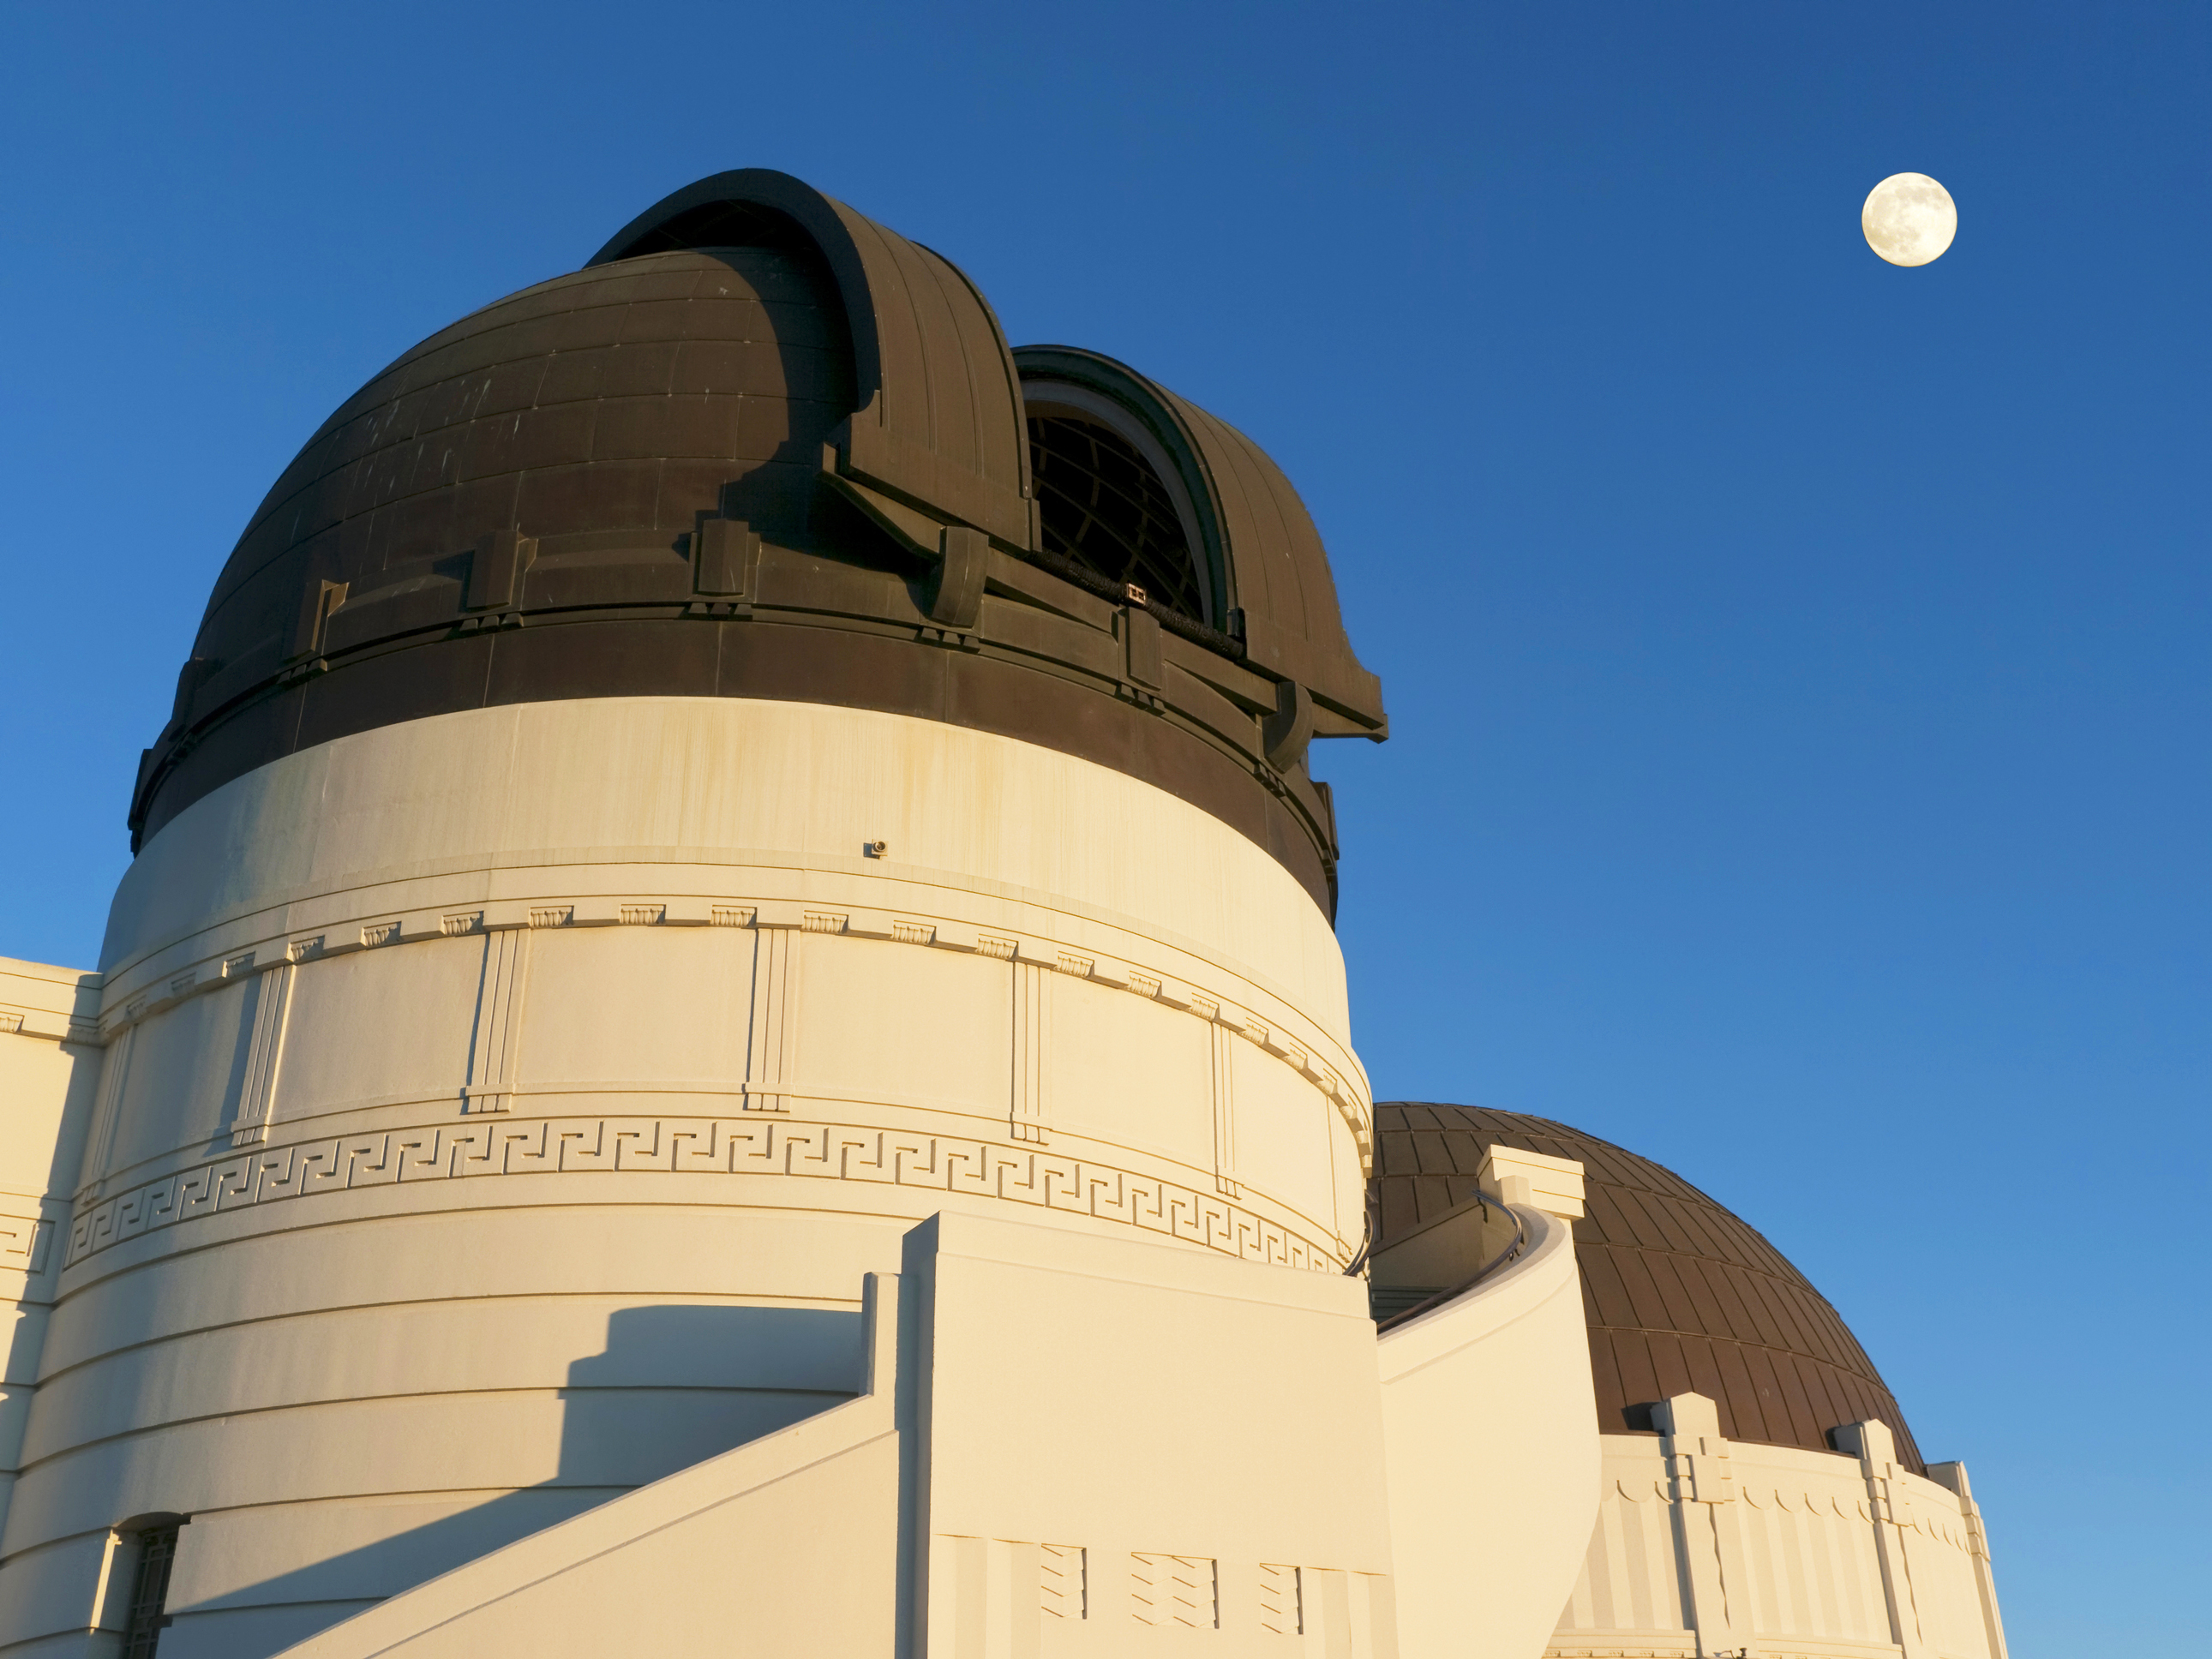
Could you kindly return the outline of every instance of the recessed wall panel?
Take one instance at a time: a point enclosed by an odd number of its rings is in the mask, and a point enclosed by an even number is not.
[[[362,1103],[398,1098],[459,1102],[483,946],[482,938],[463,936],[368,950],[303,963],[295,980],[273,1111],[276,1122],[294,1121]]]
[[[756,934],[748,929],[641,926],[532,930],[517,1070],[525,1092],[580,1085],[654,1083],[738,1090],[744,1079],[745,1024],[749,1016]]]
[[[1341,1233],[1344,1229],[1336,1214],[1328,1139],[1330,1106],[1303,1076],[1252,1042],[1240,1039],[1232,1043],[1231,1073],[1234,1081],[1237,1173],[1242,1184],[1289,1205],[1308,1217]]]
[[[1008,1115],[1012,1083],[1012,964],[990,957],[841,935],[800,933],[790,939],[797,957],[792,989],[796,1040],[790,1083],[803,1094],[945,1108],[1002,1122]]]
[[[1105,1142],[1170,1157],[1196,1170],[1212,1170],[1215,1154],[1210,1026],[1203,1020],[1126,992],[1054,975],[1048,1084],[1051,1117],[1056,1126]]]
[[[140,1023],[133,1040],[106,1169],[118,1171],[150,1157],[204,1143],[215,1137],[243,1083],[252,1022],[252,988],[241,982],[190,998]]]

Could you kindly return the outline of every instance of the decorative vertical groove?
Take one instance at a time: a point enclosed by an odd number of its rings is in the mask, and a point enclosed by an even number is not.
[[[97,1192],[104,1187],[137,1027],[135,1024],[125,1027],[106,1049],[84,1169],[88,1178],[85,1183]]]
[[[1003,1579],[1003,1589],[993,1596],[994,1602],[1003,1606],[1003,1615],[994,1605],[993,1623],[1003,1623],[1009,1637],[1005,1659],[1039,1659],[1043,1598],[1041,1547],[1033,1542],[1009,1541],[993,1544],[993,1554],[1003,1553],[1004,1571],[993,1576]]]
[[[1208,1024],[1212,1079],[1213,1139],[1217,1190],[1225,1196],[1242,1197],[1237,1174],[1234,1098],[1234,1053],[1232,1039],[1227,1028],[1217,1023]]]
[[[989,1619],[988,1541],[981,1537],[949,1536],[941,1540],[950,1545],[953,1569],[952,1632],[953,1659],[987,1659],[986,1646]]]
[[[520,1038],[532,939],[529,929],[503,928],[486,934],[477,1002],[471,1041],[468,1079],[462,1091],[463,1110],[471,1115],[508,1111],[519,1083]]]
[[[761,927],[754,930],[754,969],[744,1094],[745,1109],[760,1112],[786,1112],[789,1105],[782,1088],[795,1071],[798,1000],[801,985],[799,935],[786,927]]]
[[[1047,970],[1033,963],[1018,961],[1012,964],[1012,1043],[1011,1131],[1015,1141],[1043,1146],[1048,1139],[1044,1050],[1048,1039],[1051,990]]]
[[[1062,949],[1056,943],[980,932],[970,943],[957,933],[947,939],[935,923],[896,917],[888,921],[888,937],[896,943],[965,951],[997,961],[1026,960],[1075,978],[1119,989],[1225,1028],[1287,1066],[1323,1096],[1351,1129],[1364,1164],[1372,1150],[1372,1126],[1363,1115],[1363,1099],[1310,1049],[1249,1015],[1186,985],[1169,982],[1133,965]],[[434,929],[422,917],[343,924],[334,932],[271,943],[292,963],[300,963],[331,954],[499,932],[513,922],[488,925],[483,909],[437,912]],[[610,924],[669,925],[704,921],[715,927],[751,928],[760,925],[757,904],[713,903],[702,917],[688,906],[672,923],[666,902],[612,903],[591,901],[580,924],[577,902],[532,902],[526,905],[527,926],[532,929]],[[206,963],[167,976],[166,996],[153,987],[136,988],[117,1017],[105,1019],[100,1030],[111,1047],[124,1030],[182,999],[250,975],[260,968],[256,951],[208,959]],[[853,915],[846,911],[808,910],[768,925],[836,935],[854,934]],[[872,917],[858,931],[881,938]],[[1241,1185],[1232,1170],[1224,1194]]]
[[[266,1140],[274,1116],[294,980],[299,969],[289,960],[262,974],[256,983],[253,1026],[240,1096],[230,1133],[230,1144],[237,1148]]]

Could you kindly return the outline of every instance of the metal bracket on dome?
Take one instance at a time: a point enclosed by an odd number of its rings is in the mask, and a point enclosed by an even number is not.
[[[1315,708],[1310,693],[1295,680],[1278,682],[1278,711],[1262,722],[1262,745],[1267,763],[1279,772],[1290,770],[1304,759],[1315,732]]]
[[[483,537],[471,549],[462,606],[467,610],[504,610],[514,603],[520,581],[535,556],[536,542],[510,527]]]
[[[692,539],[695,590],[702,596],[750,599],[754,592],[760,557],[761,537],[744,520],[730,518],[702,519]]]
[[[988,538],[980,531],[966,526],[947,526],[940,532],[939,566],[926,608],[932,620],[951,629],[973,629],[979,620],[990,551]]]
[[[304,588],[285,660],[290,664],[320,658],[330,616],[345,603],[349,584],[323,579],[309,582]]]
[[[823,482],[878,526],[915,557],[933,562],[941,556],[941,538],[948,526],[945,522],[840,471],[837,450],[825,446],[822,474]]]
[[[922,606],[932,622],[963,638],[977,627],[992,550],[991,537],[970,526],[945,523],[896,498],[838,471],[836,447],[824,447],[823,481],[915,556],[935,565]]]

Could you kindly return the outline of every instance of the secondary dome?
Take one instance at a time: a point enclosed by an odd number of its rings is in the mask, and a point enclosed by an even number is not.
[[[1333,912],[1336,851],[1333,805],[1305,763],[1311,737],[1385,735],[1379,688],[1346,642],[1319,538],[1281,474],[1241,434],[1104,357],[1052,348],[1019,367],[981,293],[950,262],[781,173],[718,173],[668,198],[619,232],[585,269],[503,299],[425,341],[367,384],[318,430],[258,509],[217,581],[164,731],[144,756],[131,813],[135,847],[207,792],[286,753],[383,725],[493,704],[613,696],[733,696],[830,702],[944,720],[1052,747],[1146,780],[1206,810],[1263,847]],[[1097,409],[1066,410],[1071,377],[1108,388]],[[1030,416],[1024,380],[1050,380],[1054,405]],[[1041,513],[1036,465],[1064,486]],[[1163,446],[1141,424],[1172,404]]]
[[[1607,1141],[1542,1117],[1440,1103],[1392,1102],[1376,1104],[1375,1200],[1378,1248],[1468,1197],[1486,1146],[1495,1145],[1581,1161],[1584,1167],[1587,1215],[1574,1223],[1600,1426],[1607,1434],[1650,1431],[1641,1408],[1676,1392],[1696,1391],[1716,1401],[1723,1434],[1745,1441],[1831,1451],[1827,1431],[1843,1424],[1878,1418],[1893,1431],[1900,1459],[1917,1474],[1925,1468],[1893,1396],[1834,1308],[1759,1231],[1668,1169]]]

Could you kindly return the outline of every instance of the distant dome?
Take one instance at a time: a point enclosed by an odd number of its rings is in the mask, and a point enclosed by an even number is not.
[[[348,399],[309,441],[257,510],[217,581],[165,727],[143,757],[130,814],[135,848],[210,790],[289,753],[376,727],[489,705],[612,696],[745,697],[829,703],[944,721],[1055,749],[1142,779],[1211,813],[1266,849],[1333,914],[1336,851],[1333,801],[1305,763],[1310,738],[1385,735],[1380,688],[1346,640],[1325,552],[1287,480],[1243,434],[1109,359],[1062,347],[1012,353],[984,295],[949,261],[781,173],[744,170],[711,176],[663,200],[617,234],[586,268],[501,299],[416,346]]]
[[[1612,1434],[1650,1430],[1640,1407],[1678,1392],[1694,1391],[1715,1399],[1723,1434],[1750,1442],[1830,1451],[1826,1431],[1842,1424],[1877,1418],[1893,1429],[1901,1461],[1921,1474],[1925,1468],[1894,1397],[1834,1308],[1760,1233],[1662,1165],[1565,1125],[1536,1116],[1440,1103],[1376,1103],[1374,1194],[1379,1209],[1378,1248],[1468,1197],[1485,1147],[1496,1145],[1580,1161],[1585,1167],[1587,1216],[1574,1224],[1601,1431]]]

